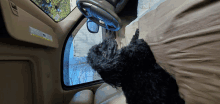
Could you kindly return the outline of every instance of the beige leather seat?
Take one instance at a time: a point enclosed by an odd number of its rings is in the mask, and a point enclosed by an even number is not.
[[[72,99],[70,103],[71,104],[126,104],[126,99],[121,89],[121,88],[116,89],[105,83],[103,83],[97,90],[94,95],[91,90],[84,90],[76,93]]]

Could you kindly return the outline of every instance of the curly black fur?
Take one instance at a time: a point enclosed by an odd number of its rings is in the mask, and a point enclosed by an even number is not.
[[[121,87],[125,95],[128,104],[185,104],[184,100],[180,98],[177,84],[174,78],[158,65],[150,48],[146,42],[142,39],[138,39],[139,35],[139,30],[137,29],[135,34],[132,39],[129,45],[117,51],[117,44],[115,40],[110,38],[106,39],[101,43],[92,47],[89,51],[87,59],[88,62],[91,67],[98,72],[103,80],[114,87]]]

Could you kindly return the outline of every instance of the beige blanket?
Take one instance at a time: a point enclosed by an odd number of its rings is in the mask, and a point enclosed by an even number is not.
[[[216,0],[168,0],[163,3],[159,5],[157,9],[150,12],[140,18],[138,22],[138,26],[140,30],[140,38],[143,38],[150,46],[158,63],[167,71],[176,78],[179,87],[179,91],[181,96],[186,102],[186,104],[220,104],[220,1]],[[211,1],[217,1],[215,2],[209,2]]]

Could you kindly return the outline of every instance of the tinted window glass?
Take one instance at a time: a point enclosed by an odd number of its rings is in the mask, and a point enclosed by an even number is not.
[[[34,3],[42,10],[54,20],[58,22],[59,21],[63,20],[76,6],[76,0],[30,0]]]
[[[89,50],[92,46],[96,44],[101,43],[102,39],[102,28],[101,30],[100,28],[98,33],[90,33],[87,29],[86,24],[86,22],[74,37],[73,34],[69,37],[65,47],[64,53],[63,68],[63,74],[64,84],[67,86],[71,86],[84,83],[100,80],[101,78],[98,74],[98,73],[93,70],[87,63],[86,57]]]

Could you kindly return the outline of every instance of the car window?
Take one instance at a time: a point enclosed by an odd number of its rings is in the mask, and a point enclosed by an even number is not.
[[[98,33],[90,33],[87,29],[86,22],[80,29],[74,37],[73,34],[69,36],[65,48],[64,52],[63,67],[63,81],[66,86],[71,86],[84,83],[100,80],[101,78],[98,74],[98,73],[93,70],[89,65],[86,60],[87,54],[90,48],[94,45],[102,42],[102,28],[101,30],[100,28]]]
[[[70,12],[76,7],[76,0],[30,0],[35,4],[43,11],[55,21],[58,22],[62,20],[66,17],[67,17]]]

